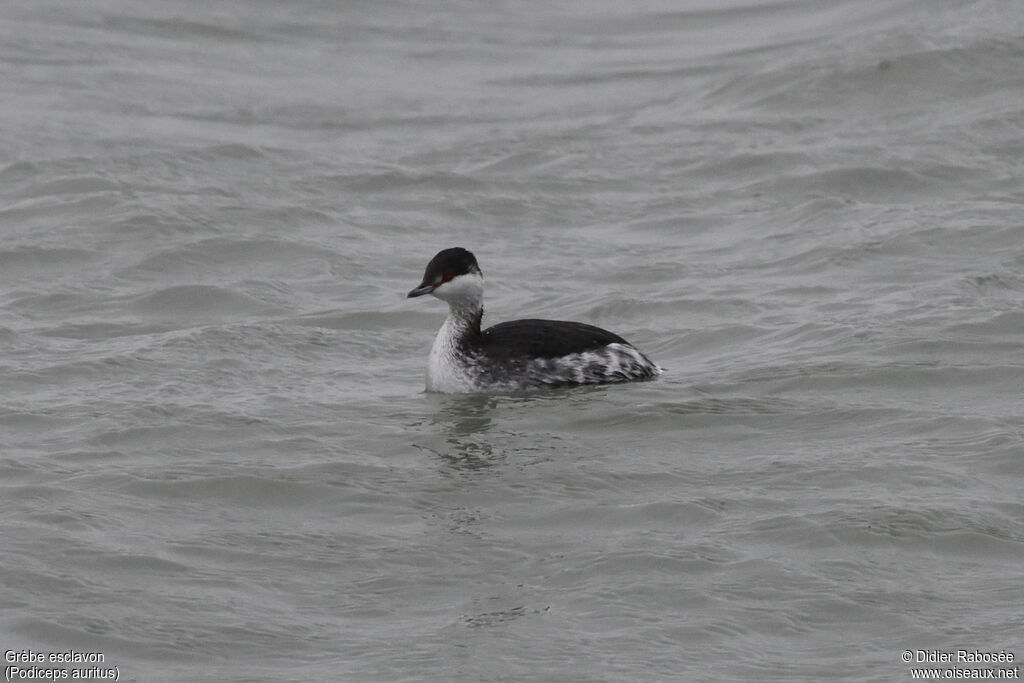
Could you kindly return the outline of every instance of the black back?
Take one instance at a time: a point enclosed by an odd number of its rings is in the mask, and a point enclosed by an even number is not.
[[[609,331],[585,323],[534,319],[525,319],[501,323],[484,330],[479,338],[478,344],[491,358],[535,358],[550,359],[597,349],[612,343],[629,344],[624,339]]]

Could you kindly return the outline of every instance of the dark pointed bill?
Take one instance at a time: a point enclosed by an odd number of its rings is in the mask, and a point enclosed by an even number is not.
[[[417,297],[431,293],[438,286],[435,284],[423,283],[408,293],[407,298],[412,298]]]

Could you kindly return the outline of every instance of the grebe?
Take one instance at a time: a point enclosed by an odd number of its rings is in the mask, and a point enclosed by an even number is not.
[[[449,313],[435,340],[430,353],[426,381],[426,391],[457,393],[512,391],[534,387],[613,383],[651,379],[661,374],[662,370],[623,338],[609,331],[583,323],[534,319],[526,319],[500,323],[482,331],[480,326],[483,314],[483,277],[474,255],[464,248],[456,247],[441,251],[428,263],[421,284],[407,294],[409,298],[430,294],[449,303]]]

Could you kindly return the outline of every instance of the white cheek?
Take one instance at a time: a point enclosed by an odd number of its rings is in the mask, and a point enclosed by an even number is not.
[[[448,302],[453,302],[478,299],[482,297],[483,285],[482,277],[476,274],[465,274],[457,277],[439,286],[432,292],[433,296]]]

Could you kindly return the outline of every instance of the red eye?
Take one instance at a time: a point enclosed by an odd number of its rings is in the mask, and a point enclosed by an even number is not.
[[[442,277],[442,282],[447,282],[451,281],[454,277],[454,274],[450,272],[445,272]]]

